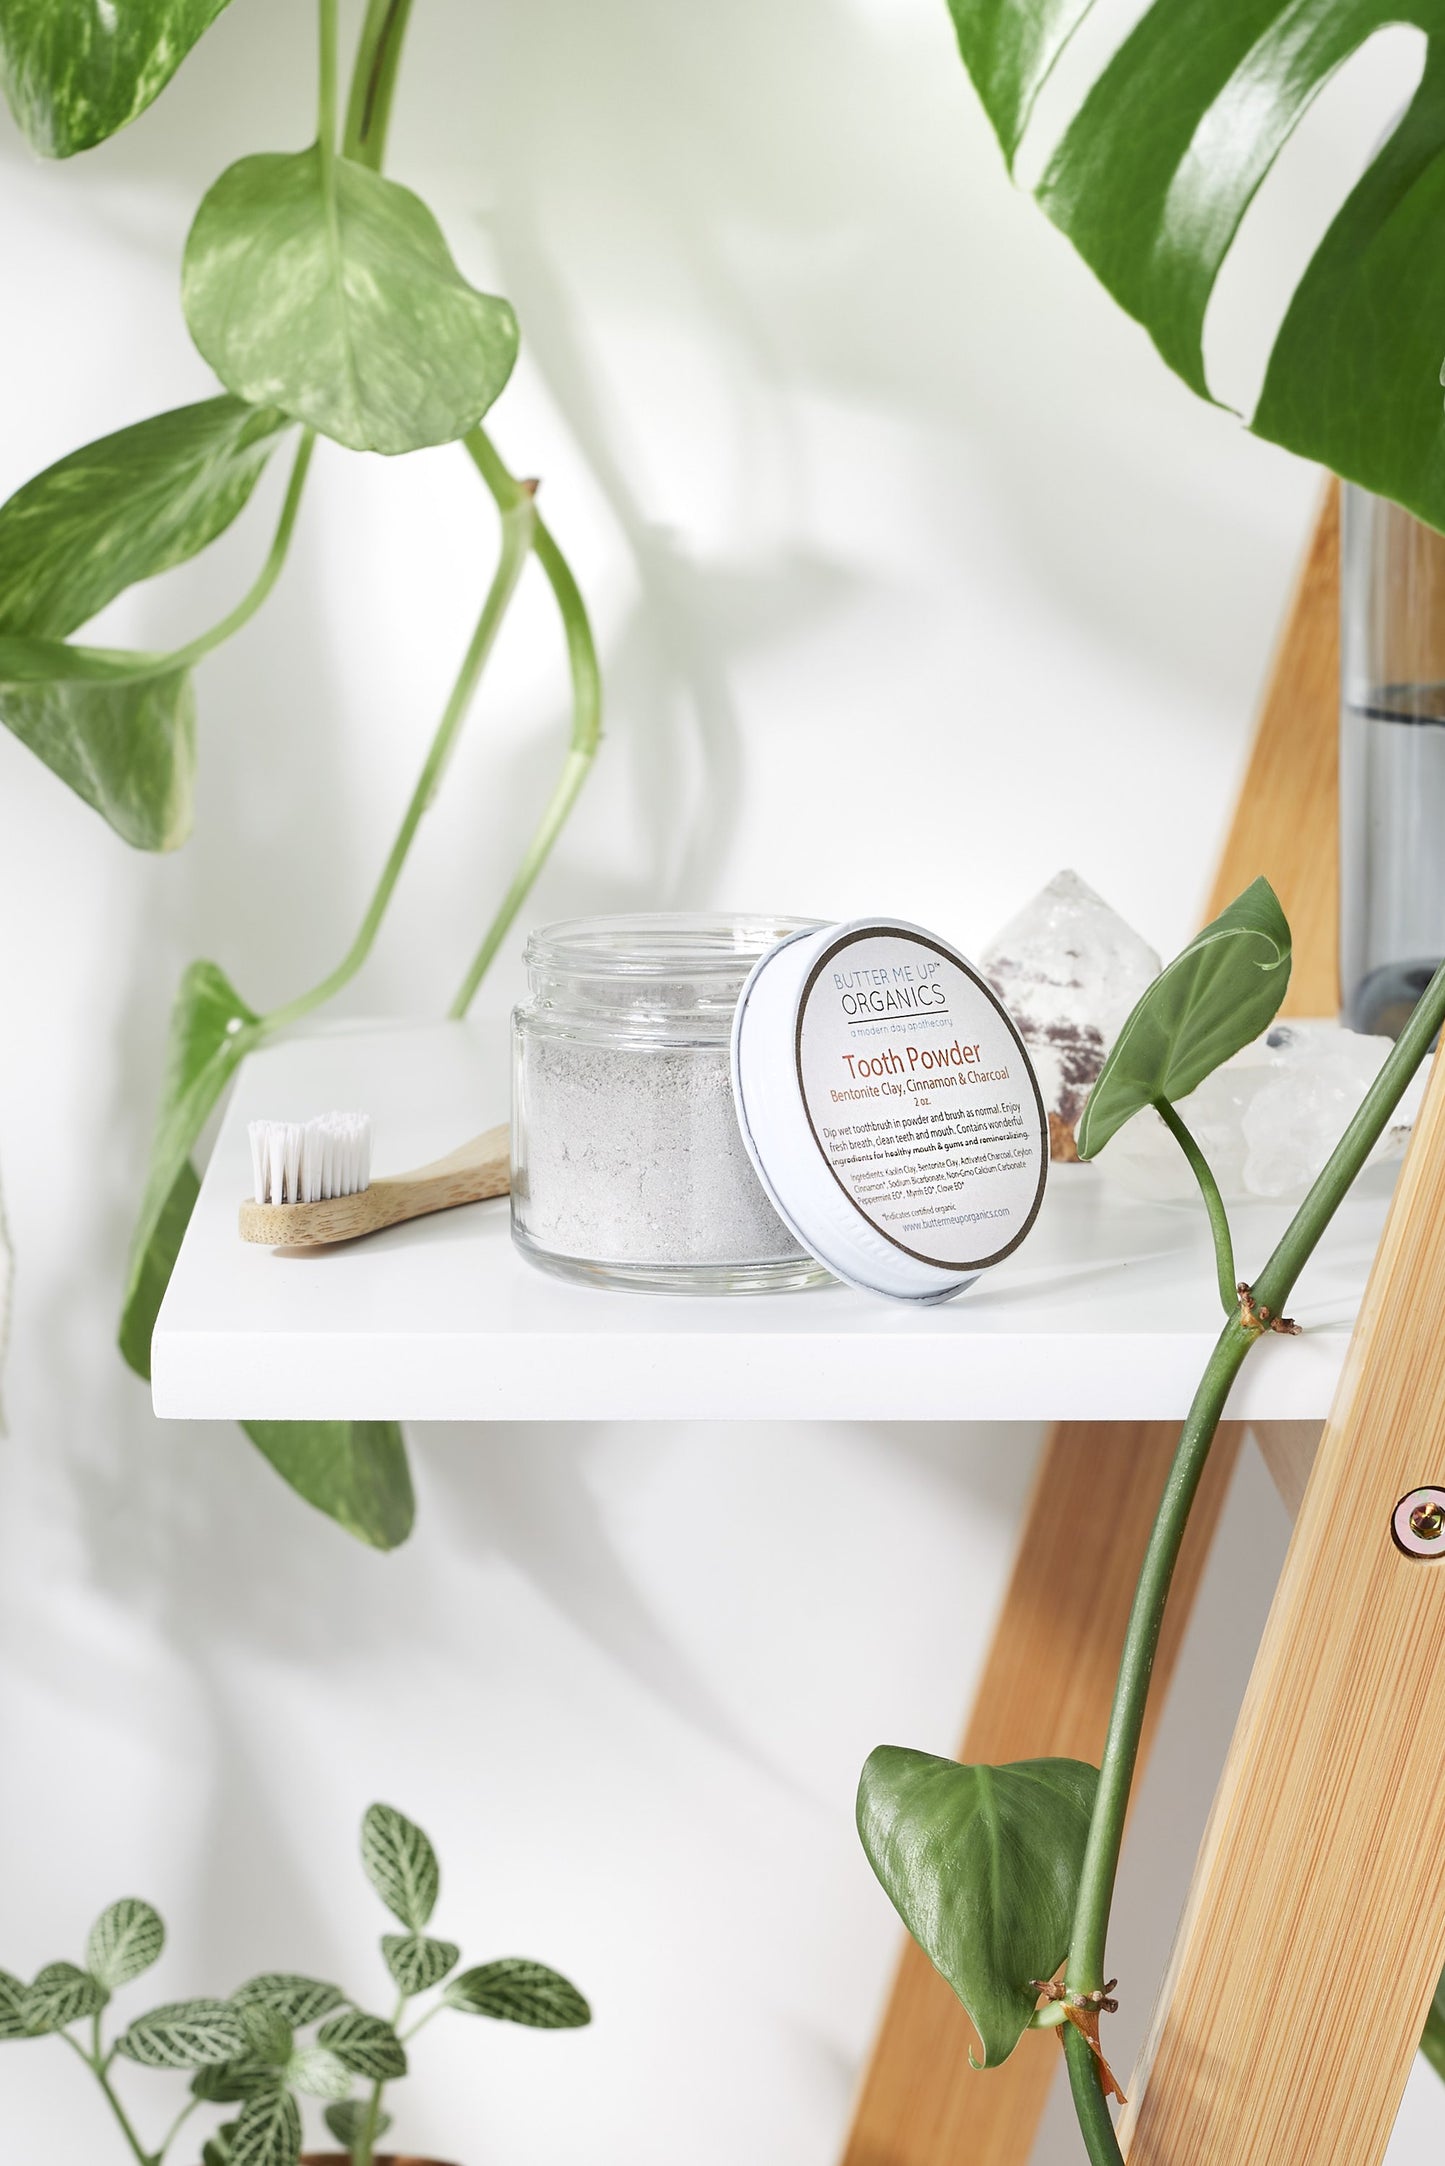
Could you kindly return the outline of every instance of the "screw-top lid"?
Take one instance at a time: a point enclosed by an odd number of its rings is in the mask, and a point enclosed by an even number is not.
[[[731,1040],[734,1092],[742,1135],[755,1168],[779,1215],[819,1262],[850,1284],[898,1299],[930,1303],[952,1298],[1021,1243],[1042,1202],[1048,1166],[1048,1125],[1042,1098],[1023,1042],[996,996],[961,954],[919,927],[892,919],[863,919],[787,936],[756,963],[738,1001]]]

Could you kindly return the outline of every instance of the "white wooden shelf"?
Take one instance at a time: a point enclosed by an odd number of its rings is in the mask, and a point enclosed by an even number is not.
[[[337,1249],[281,1255],[240,1242],[236,1207],[250,1185],[246,1121],[261,1115],[299,1119],[334,1106],[371,1112],[377,1173],[425,1162],[506,1115],[506,1036],[498,1026],[376,1024],[326,1032],[266,1047],[242,1066],[154,1334],[152,1398],[161,1417],[495,1419],[1082,1419],[1178,1417],[1186,1411],[1220,1319],[1203,1210],[1122,1202],[1092,1168],[1054,1168],[1040,1219],[1024,1247],[961,1299],[934,1310],[905,1307],[836,1287],[795,1294],[727,1298],[622,1294],[571,1285],[538,1272],[512,1248],[505,1199],[439,1215]],[[1306,1335],[1266,1340],[1247,1362],[1229,1410],[1252,1419],[1321,1418],[1328,1410],[1390,1190],[1384,1170],[1369,1175],[1337,1219],[1291,1302]],[[1235,1213],[1241,1270],[1258,1269],[1289,1214],[1260,1204]]]

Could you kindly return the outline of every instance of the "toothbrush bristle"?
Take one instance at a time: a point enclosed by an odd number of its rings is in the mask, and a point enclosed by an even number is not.
[[[252,1161],[254,1197],[257,1204],[289,1204],[321,1201],[365,1191],[370,1181],[371,1123],[368,1114],[331,1112],[305,1123],[253,1120],[248,1129]]]

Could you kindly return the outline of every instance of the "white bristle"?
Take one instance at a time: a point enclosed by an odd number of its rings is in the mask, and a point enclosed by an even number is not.
[[[371,1124],[369,1115],[331,1112],[303,1124],[274,1121],[252,1121],[248,1127],[256,1203],[286,1204],[320,1201],[361,1192],[370,1185]]]

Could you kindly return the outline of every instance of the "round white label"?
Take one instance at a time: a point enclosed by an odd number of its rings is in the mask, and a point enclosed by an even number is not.
[[[815,1140],[835,1180],[874,1229],[905,1252],[925,1262],[961,1272],[978,1270],[1006,1256],[1026,1235],[1042,1201],[1048,1158],[1048,1127],[1043,1101],[1026,1051],[998,999],[959,956],[926,936],[864,925],[826,948],[809,973],[798,1009],[796,1060],[804,1105]]]

